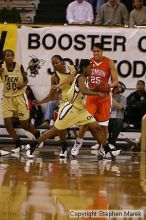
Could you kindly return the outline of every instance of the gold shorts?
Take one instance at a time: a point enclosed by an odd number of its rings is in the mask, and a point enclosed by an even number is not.
[[[20,121],[21,120],[28,120],[30,115],[29,112],[28,106],[28,102],[26,94],[24,94],[14,97],[7,97],[3,96],[2,101],[2,110],[3,118],[16,117],[18,117]]]
[[[57,129],[62,130],[71,127],[76,124],[78,125],[82,125],[91,123],[96,121],[92,115],[85,109],[87,108],[82,109],[78,109],[73,106],[72,104],[67,102],[68,103],[64,103],[64,105],[61,105],[61,107],[59,109],[57,120],[56,120],[54,125]]]

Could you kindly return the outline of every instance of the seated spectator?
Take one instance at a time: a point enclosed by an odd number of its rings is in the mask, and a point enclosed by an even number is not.
[[[28,105],[30,112],[30,120],[33,125],[38,126],[41,124],[43,117],[43,113],[41,107],[42,106],[39,106],[33,105],[33,100],[35,100],[36,99],[31,88],[29,88],[31,87],[27,85],[26,93],[28,100]]]
[[[123,83],[119,81],[118,86],[114,87],[112,91],[112,99],[111,116],[109,122],[109,127],[108,125],[109,133],[109,144],[110,144],[116,147],[116,143],[118,136],[120,133],[123,127],[124,112],[126,104],[126,97],[121,94],[122,93],[124,92],[126,88],[124,84]]]
[[[130,15],[130,19],[129,26],[131,27],[135,27],[137,24],[137,26],[140,25],[146,25],[146,6],[143,6],[143,1],[141,0],[133,0],[133,4],[134,8],[131,12]]]
[[[129,124],[133,124],[134,128],[136,129],[140,129],[141,127],[141,120],[143,116],[146,112],[146,99],[145,82],[142,80],[138,80],[137,83],[136,87],[136,91],[131,93],[127,98],[126,110],[128,122]]]
[[[99,11],[97,15],[95,20],[95,24],[100,25],[128,25],[129,23],[129,13],[126,7],[123,3],[117,2],[117,0],[107,0],[109,1],[101,6]]]
[[[13,4],[12,0],[4,0],[5,7],[0,11],[0,23],[21,23],[21,19],[19,11],[14,7],[13,8]]]
[[[68,5],[66,13],[67,13],[66,15],[66,19],[69,24],[92,24],[94,19],[94,15],[92,5],[88,2],[84,0],[76,0],[72,2]]]

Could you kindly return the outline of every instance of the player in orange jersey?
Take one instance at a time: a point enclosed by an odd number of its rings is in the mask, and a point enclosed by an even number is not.
[[[89,77],[89,88],[94,88],[95,84],[99,84],[102,80],[107,82],[109,83],[111,88],[112,88],[118,85],[118,76],[116,68],[114,62],[109,58],[105,56],[103,56],[103,44],[101,43],[95,43],[93,46],[93,56],[91,59],[93,66],[91,75]],[[92,114],[101,126],[104,132],[105,143],[106,143],[108,135],[108,124],[110,115],[111,103],[111,94],[108,95],[103,97],[95,96],[87,96],[86,107],[90,114]],[[82,137],[83,137],[86,130],[84,126],[82,132],[81,130],[81,135],[79,134],[80,139],[77,139],[72,149],[71,153],[74,157],[75,156],[77,155],[82,144]],[[106,154],[106,149],[100,148],[100,152],[104,157]],[[110,145],[109,147],[113,148],[114,150],[114,147]]]

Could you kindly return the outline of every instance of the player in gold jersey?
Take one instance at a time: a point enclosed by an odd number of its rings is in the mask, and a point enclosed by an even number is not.
[[[59,99],[59,107],[63,105],[63,103],[67,101],[66,95],[70,87],[70,82],[68,81],[73,81],[74,75],[76,71],[75,66],[73,65],[65,65],[65,63],[63,59],[60,55],[54,55],[51,59],[52,64],[54,68],[54,73],[51,77],[51,88],[55,88],[56,89],[51,91],[51,97],[50,94],[46,96],[43,100],[39,101],[38,99],[35,103],[35,104],[40,105],[44,103],[48,102],[53,99]],[[61,144],[61,148],[62,148],[59,156],[61,157],[59,158],[63,158],[67,156],[67,149],[66,134],[66,130],[62,130],[58,132],[58,134],[60,138]],[[66,81],[67,79],[68,83],[62,85],[62,82]],[[59,85],[59,86],[56,85],[60,84]]]
[[[26,154],[29,158],[33,158],[33,153],[35,149],[39,144],[47,139],[48,139],[55,135],[60,131],[69,127],[71,127],[75,124],[81,125],[85,125],[85,124],[96,133],[98,138],[100,137],[100,142],[103,143],[104,134],[103,134],[101,129],[98,123],[90,113],[86,110],[85,105],[85,95],[99,95],[103,96],[103,94],[95,92],[89,89],[87,89],[86,84],[86,79],[88,75],[89,75],[91,71],[92,65],[88,59],[86,59],[81,61],[80,66],[81,71],[77,74],[70,88],[67,93],[67,101],[66,101],[60,106],[58,116],[54,126],[35,141],[31,144],[31,148],[26,152]],[[51,89],[51,90],[47,97],[38,103],[40,104],[52,99],[53,95],[53,89]],[[100,136],[97,134],[100,133]]]
[[[14,141],[15,143],[15,149],[12,150],[13,154],[21,151],[22,142],[21,142],[20,138],[17,134],[13,125],[13,117],[18,117],[21,125],[24,130],[31,132],[37,139],[40,135],[40,132],[36,130],[34,126],[30,123],[29,122],[29,112],[27,98],[26,93],[25,95],[26,86],[28,82],[27,76],[22,65],[20,66],[18,63],[14,62],[14,53],[13,51],[8,49],[8,50],[3,51],[3,59],[4,63],[0,68],[0,74],[3,85],[3,89],[2,108],[2,112],[6,129],[9,134]]]

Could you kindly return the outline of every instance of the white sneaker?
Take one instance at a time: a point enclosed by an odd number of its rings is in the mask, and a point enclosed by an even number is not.
[[[26,146],[22,145],[19,147],[15,148],[10,151],[13,153],[18,153],[26,148],[24,147]]]
[[[9,154],[10,152],[2,150],[0,150],[0,156],[5,156]]]
[[[96,144],[92,146],[91,145],[91,149],[95,150],[99,150],[100,146],[100,144]]]
[[[116,157],[120,154],[121,150],[117,150],[113,151],[109,151],[107,154],[106,152],[106,158],[108,159],[109,158]]]
[[[26,156],[31,159],[35,158],[34,157],[33,154],[34,150],[33,153],[31,149],[30,149],[26,151]]]
[[[73,156],[77,156],[79,153],[79,151],[82,145],[82,141],[76,140],[72,149],[71,150],[71,155]]]
[[[62,159],[67,158],[67,148],[64,152],[62,149],[59,155],[60,158]]]
[[[101,146],[99,150],[99,152],[98,156],[99,160],[102,159],[106,158],[105,157],[105,151],[103,147]]]
[[[26,151],[30,149],[30,145],[28,143],[26,146],[25,144],[25,149]]]
[[[109,158],[118,156],[120,154],[121,150],[116,149],[116,147],[114,145],[110,144],[108,144],[108,148],[109,147],[107,154],[106,152],[106,158]],[[109,156],[110,155],[112,156]]]
[[[105,151],[104,147],[101,147],[99,151],[99,159],[105,159],[103,158],[107,159],[111,159],[109,158],[113,159],[111,158],[118,156],[120,154],[121,150],[117,150],[113,145],[108,145],[108,144],[105,146],[107,150]]]

